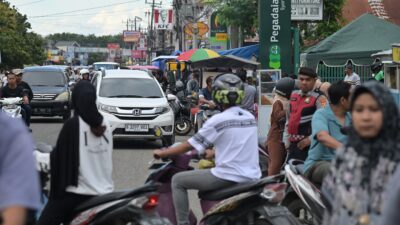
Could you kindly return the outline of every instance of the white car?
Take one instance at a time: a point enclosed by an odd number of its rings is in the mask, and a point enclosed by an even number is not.
[[[168,100],[156,79],[145,71],[135,70],[116,70],[103,70],[101,75],[96,76],[92,82],[96,88],[97,98],[97,105],[102,114],[110,123],[113,130],[113,137],[118,138],[151,139],[158,139],[154,132],[157,127],[161,128],[163,139],[163,145],[168,146],[173,144],[175,140],[174,127],[174,114],[168,103]]]
[[[106,70],[118,69],[120,66],[120,64],[115,62],[96,62],[94,63],[93,64],[94,70],[96,71],[100,71],[102,68]]]

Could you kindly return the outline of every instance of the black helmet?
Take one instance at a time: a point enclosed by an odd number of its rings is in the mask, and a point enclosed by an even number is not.
[[[277,83],[275,88],[275,92],[280,95],[287,98],[288,99],[290,99],[290,96],[295,87],[295,80],[291,78],[287,77],[280,79]]]
[[[221,105],[225,104],[230,106],[239,105],[242,101],[244,97],[244,86],[242,81],[237,75],[228,73],[226,74],[222,74],[216,77],[213,83],[212,88],[212,93],[213,101],[218,104]]]
[[[381,71],[382,67],[383,67],[382,63],[377,61],[376,63],[375,61],[375,63],[371,65],[371,71],[374,73],[379,73],[377,72]]]

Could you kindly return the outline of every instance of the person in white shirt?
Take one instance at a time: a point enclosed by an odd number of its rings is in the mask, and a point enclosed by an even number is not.
[[[109,124],[98,111],[95,103],[96,99],[96,94],[94,86],[89,81],[81,81],[75,87],[72,96],[72,107],[74,110],[74,116],[66,121],[59,135],[55,149],[51,152],[50,159],[51,181],[51,187],[49,201],[46,205],[38,221],[38,225],[59,225],[67,220],[71,217],[75,207],[95,196],[112,192],[114,188],[112,177],[112,157],[113,143],[112,132]]]
[[[249,182],[258,180],[261,176],[257,143],[257,124],[253,115],[249,112],[239,107],[244,96],[244,92],[243,83],[237,75],[231,74],[224,74],[217,77],[214,81],[212,87],[212,96],[214,101],[223,111],[222,113],[215,115],[205,122],[204,126],[191,138],[187,141],[179,145],[163,150],[154,150],[154,158],[164,158],[173,155],[180,154],[195,149],[201,154],[209,155],[211,150],[207,150],[211,144],[215,146],[215,157],[216,167],[208,170],[199,170],[182,172],[175,175],[172,180],[172,188],[173,198],[177,219],[178,225],[189,225],[189,206],[187,192],[188,188],[203,191],[219,189],[227,187],[237,183]]]
[[[349,63],[345,67],[345,76],[344,81],[349,83],[354,86],[358,86],[361,85],[360,76],[353,71],[353,65]]]

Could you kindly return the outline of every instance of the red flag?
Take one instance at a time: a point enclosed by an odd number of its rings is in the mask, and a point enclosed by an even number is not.
[[[159,11],[158,10],[154,10],[154,20],[157,25],[159,22],[158,23],[159,19]]]

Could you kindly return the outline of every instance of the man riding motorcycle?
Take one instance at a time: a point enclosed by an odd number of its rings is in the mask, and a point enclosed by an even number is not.
[[[163,150],[154,150],[154,158],[162,158],[183,153],[192,150],[194,147],[200,154],[207,153],[207,149],[210,145],[214,145],[216,150],[216,167],[211,169],[181,172],[173,177],[172,181],[173,197],[176,214],[179,225],[189,225],[189,219],[188,217],[189,213],[187,190],[192,189],[203,191],[213,190],[227,187],[236,183],[249,182],[259,179],[261,176],[257,143],[257,124],[253,115],[249,112],[239,107],[244,96],[243,84],[239,77],[233,74],[222,74],[216,78],[212,85],[212,97],[214,101],[224,111],[209,118],[199,132],[187,141],[179,145]]]
[[[29,91],[25,89],[21,86],[18,86],[17,81],[16,75],[14,73],[10,73],[7,77],[7,82],[8,80],[7,86],[3,87],[0,92],[0,98],[7,98],[22,97],[23,99],[23,103],[21,106],[21,114],[27,126],[29,127],[30,123],[31,108],[29,104]]]

